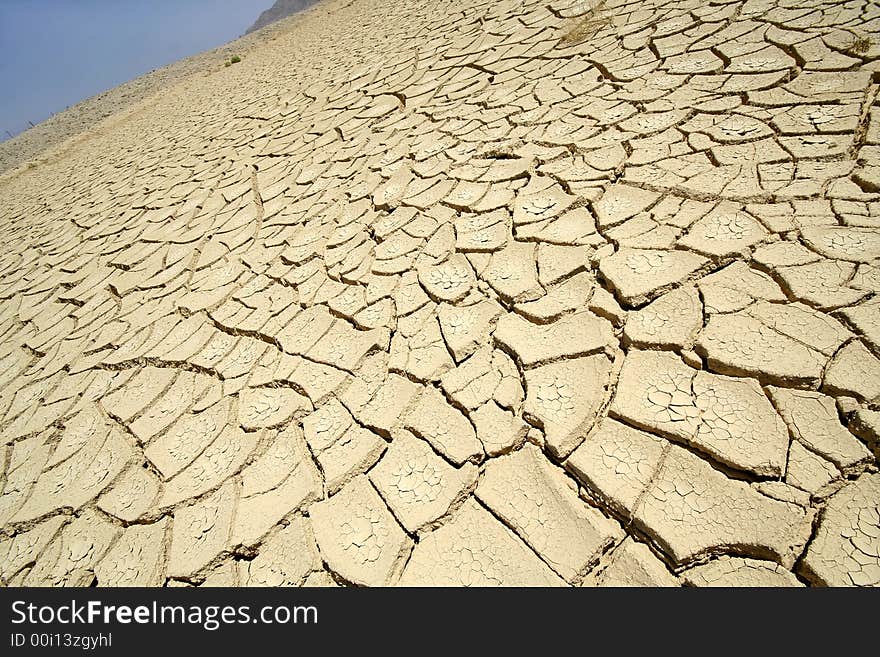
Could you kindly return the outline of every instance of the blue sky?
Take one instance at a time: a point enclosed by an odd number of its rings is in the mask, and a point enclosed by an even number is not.
[[[263,11],[273,4],[273,0],[0,0],[0,140],[8,138],[7,130],[14,134],[28,128],[28,120],[37,123],[68,106],[150,71],[180,59],[218,46],[242,35]]]

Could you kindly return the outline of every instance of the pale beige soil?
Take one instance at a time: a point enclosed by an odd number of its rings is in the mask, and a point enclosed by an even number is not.
[[[28,163],[35,159],[37,163],[48,156],[47,151],[71,138],[94,129],[100,130],[102,122],[115,115],[134,108],[157,93],[192,76],[208,77],[226,64],[234,56],[245,57],[253,49],[267,44],[276,38],[278,31],[290,28],[273,23],[227,44],[165,66],[85,100],[55,114],[25,131],[0,143],[0,173]]]
[[[613,0],[597,7],[585,2],[327,1],[280,24],[276,39],[255,46],[238,65],[184,78],[53,151],[47,162],[0,176],[0,473],[0,577],[10,585],[620,585],[880,585],[880,137],[877,67],[880,8],[875,2]]]

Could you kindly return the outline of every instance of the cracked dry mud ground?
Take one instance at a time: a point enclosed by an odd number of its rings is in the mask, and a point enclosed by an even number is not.
[[[442,2],[365,0],[321,3],[235,66],[160,92],[147,106],[49,163],[1,178],[0,390],[0,577],[9,585],[842,585],[880,585],[880,134],[878,83],[880,8],[876,2],[665,0]]]

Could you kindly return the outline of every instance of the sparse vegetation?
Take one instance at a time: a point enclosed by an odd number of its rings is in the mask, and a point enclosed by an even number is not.
[[[588,38],[594,35],[603,27],[610,23],[610,17],[601,14],[601,9],[605,2],[599,2],[588,8],[584,14],[573,19],[568,29],[560,39],[559,46],[566,47],[575,45],[584,41]]]
[[[873,44],[873,42],[871,38],[867,36],[856,36],[850,47],[850,51],[860,54],[868,52]]]
[[[225,66],[228,67],[241,61],[241,58],[237,55],[233,55],[230,59],[225,62]]]

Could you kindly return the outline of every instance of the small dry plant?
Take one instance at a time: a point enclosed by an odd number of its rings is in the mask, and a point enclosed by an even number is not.
[[[601,10],[604,4],[604,0],[601,2],[594,2],[589,6],[584,14],[573,19],[568,29],[560,39],[560,46],[565,47],[575,45],[584,41],[595,34],[600,29],[610,23],[610,17],[602,14]]]
[[[873,44],[873,42],[871,38],[867,36],[856,36],[849,49],[855,53],[862,54],[868,52]]]

